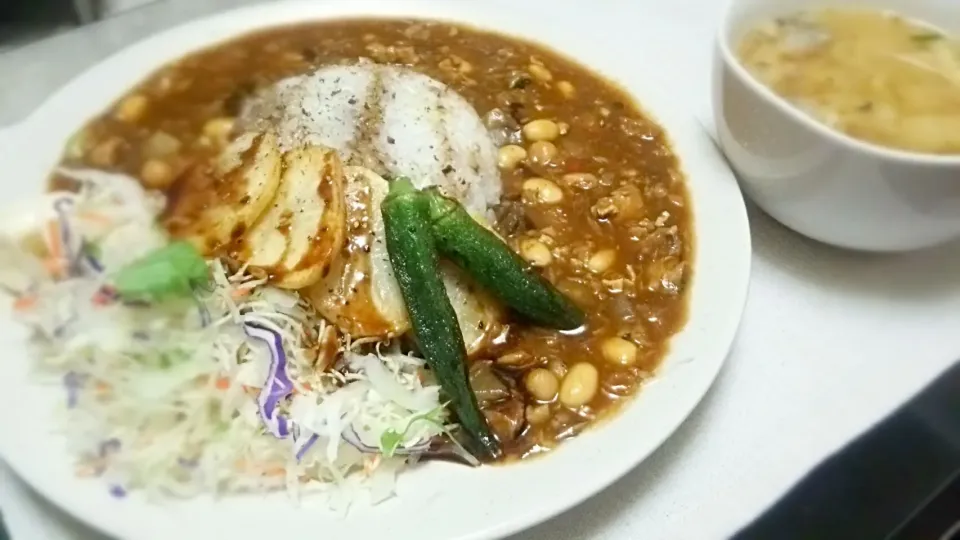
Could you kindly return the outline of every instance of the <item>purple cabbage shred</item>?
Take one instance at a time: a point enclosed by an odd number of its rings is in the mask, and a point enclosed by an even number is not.
[[[266,381],[261,390],[257,400],[260,416],[268,432],[279,438],[285,438],[291,435],[287,419],[280,414],[279,407],[280,402],[293,392],[293,385],[286,371],[287,360],[280,334],[275,331],[253,323],[245,323],[244,328],[248,336],[264,342],[270,351],[270,364]]]
[[[317,441],[319,437],[317,434],[313,434],[304,441],[301,445],[298,440],[298,443],[294,445],[296,450],[295,457],[298,464],[309,451]]]
[[[82,388],[84,376],[72,371],[68,371],[63,377],[63,384],[67,392],[67,404],[68,408],[72,408],[76,407],[78,401],[80,388]]]

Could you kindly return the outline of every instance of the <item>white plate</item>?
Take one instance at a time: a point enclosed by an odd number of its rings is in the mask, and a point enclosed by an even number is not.
[[[401,475],[398,497],[376,507],[356,506],[345,519],[331,515],[320,501],[306,499],[298,507],[282,494],[154,503],[135,494],[123,500],[113,499],[100,481],[75,479],[64,440],[54,433],[53,410],[63,397],[61,388],[39,387],[27,381],[31,362],[23,344],[25,333],[5,317],[0,333],[4,353],[0,407],[0,454],[23,478],[45,496],[79,518],[118,537],[131,539],[212,538],[248,539],[304,537],[410,540],[474,540],[501,537],[556,515],[601,490],[643,460],[675,430],[704,395],[717,374],[733,341],[746,297],[750,259],[750,237],[743,201],[732,174],[690,111],[697,105],[678,99],[693,82],[681,79],[671,65],[670,49],[691,46],[675,37],[667,23],[639,4],[605,15],[603,6],[577,10],[577,4],[544,0],[467,2],[452,0],[340,0],[336,1],[270,3],[206,18],[156,35],[104,61],[66,85],[24,123],[0,135],[5,200],[39,193],[67,138],[88,119],[160,65],[200,47],[264,26],[351,15],[404,15],[449,19],[527,37],[557,48],[624,85],[668,132],[689,179],[695,218],[696,254],[689,323],[677,337],[657,379],[613,420],[567,443],[550,456],[514,466],[471,469],[436,462]]]

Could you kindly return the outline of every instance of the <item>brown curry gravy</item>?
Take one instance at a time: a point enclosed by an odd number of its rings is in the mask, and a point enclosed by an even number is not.
[[[358,19],[331,21],[276,28],[247,35],[185,57],[162,68],[128,95],[147,97],[134,122],[123,118],[124,100],[91,122],[68,150],[64,163],[126,172],[142,179],[148,187],[165,188],[182,171],[215,155],[218,148],[210,121],[230,122],[247,95],[284,77],[304,73],[324,64],[352,62],[362,57],[385,63],[405,64],[449,85],[466,98],[497,134],[498,144],[512,142],[532,150],[518,135],[520,127],[534,119],[554,120],[563,134],[553,142],[556,155],[545,161],[544,144],[514,168],[501,170],[505,196],[498,212],[500,232],[516,250],[537,240],[549,249],[551,261],[540,271],[590,315],[584,332],[573,336],[508,320],[494,344],[472,359],[471,374],[487,417],[504,446],[507,459],[530,456],[549,449],[611,411],[636,392],[665,356],[670,337],[685,324],[693,239],[692,216],[682,174],[664,133],[619,87],[550,50],[528,42],[459,25],[427,21]],[[525,388],[532,369],[542,368],[553,374],[562,390],[565,374],[577,363],[593,364],[599,372],[599,389],[587,405],[566,407],[558,396],[540,402]],[[562,200],[554,204],[535,204],[523,196],[523,182],[533,177],[545,178],[562,190]],[[179,141],[179,148],[148,165],[147,140],[160,130]],[[624,365],[604,358],[604,341],[619,337],[635,347],[636,356]]]

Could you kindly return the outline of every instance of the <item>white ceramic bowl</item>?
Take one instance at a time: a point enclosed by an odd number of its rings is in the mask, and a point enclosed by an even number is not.
[[[892,150],[862,142],[826,127],[773,93],[747,72],[734,56],[735,45],[748,29],[760,21],[820,6],[873,7],[892,10],[914,18],[940,25],[947,32],[960,33],[960,1],[946,0],[733,0],[720,30],[716,46],[714,84],[714,109],[720,143],[748,195],[764,210],[790,228],[815,239],[843,247],[874,251],[903,251],[935,245],[960,237],[960,156],[935,156]]]
[[[657,378],[614,419],[561,446],[553,455],[512,466],[472,469],[441,463],[426,464],[400,476],[399,496],[376,507],[358,506],[344,519],[329,513],[321,500],[307,498],[297,506],[284,494],[153,502],[135,493],[121,501],[111,498],[101,481],[75,478],[64,441],[54,433],[53,411],[63,398],[61,389],[38,385],[30,379],[31,358],[24,344],[25,332],[9,321],[6,304],[0,304],[0,346],[3,351],[3,390],[0,394],[0,455],[39,492],[83,520],[122,539],[227,538],[232,540],[305,537],[410,540],[474,540],[501,537],[561,512],[607,486],[645,458],[669,436],[698,403],[717,374],[733,340],[746,297],[750,259],[750,238],[742,197],[730,171],[689,110],[692,99],[681,98],[696,82],[672,75],[672,62],[659,51],[691,46],[679,31],[650,8],[635,2],[612,15],[602,5],[586,10],[548,0],[464,2],[456,0],[340,0],[268,3],[207,18],[158,34],[94,66],[60,90],[22,124],[0,134],[0,160],[5,200],[38,195],[70,134],[158,66],[189,52],[251,30],[269,26],[352,15],[417,16],[455,20],[527,37],[556,47],[624,84],[667,130],[688,176],[695,222],[695,274],[691,285],[689,322],[676,338]],[[608,26],[609,30],[601,41],[581,28]],[[551,24],[536,24],[549,12]],[[627,62],[621,51],[633,50]]]

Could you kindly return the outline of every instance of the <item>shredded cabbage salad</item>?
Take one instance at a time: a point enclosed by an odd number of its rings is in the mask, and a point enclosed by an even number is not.
[[[192,288],[189,293],[154,300],[124,298],[113,285],[117,272],[172,244],[156,221],[165,201],[159,194],[144,191],[134,178],[93,170],[64,170],[60,173],[80,183],[79,192],[53,192],[16,215],[0,244],[6,265],[0,272],[0,284],[14,297],[14,315],[34,331],[38,376],[63,388],[64,417],[61,423],[77,459],[76,474],[102,477],[111,493],[120,498],[132,489],[173,497],[285,489],[295,496],[308,491],[328,492],[331,506],[345,510],[362,495],[374,504],[393,495],[396,473],[430,446],[431,440],[451,430],[437,387],[422,381],[423,360],[403,353],[395,343],[349,342],[294,293],[271,287],[243,269],[231,272],[221,260],[208,260],[209,280]]]

